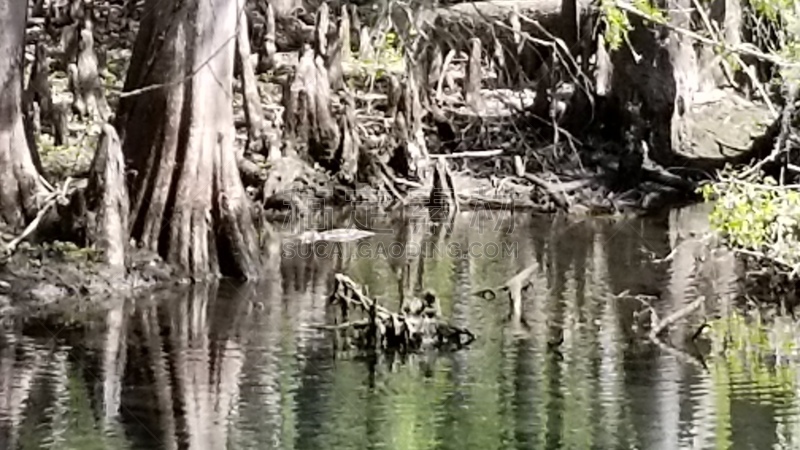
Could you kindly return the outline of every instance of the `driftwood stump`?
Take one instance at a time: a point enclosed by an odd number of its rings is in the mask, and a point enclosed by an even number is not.
[[[337,30],[336,38],[329,42],[327,53],[327,67],[331,89],[338,90],[345,88],[343,68],[342,63],[349,58],[350,48],[350,22],[347,10],[347,5],[342,5],[342,15]]]
[[[372,44],[368,27],[365,26],[361,28],[359,35],[359,58],[363,60],[369,60],[373,58],[375,51]]]
[[[276,42],[276,25],[274,9],[270,2],[265,2],[265,8],[264,13],[265,17],[263,47],[259,47],[259,60],[257,69],[260,74],[272,69],[275,65],[275,55],[277,51]]]
[[[405,81],[401,87],[395,122],[394,135],[397,145],[389,163],[392,168],[402,176],[410,179],[423,180],[427,178],[428,168],[428,153],[422,126],[422,120],[424,112],[420,99],[420,88],[417,83],[417,76],[413,70],[407,74]]]
[[[46,48],[42,42],[37,42],[35,49],[35,55],[33,63],[31,67],[28,85],[25,94],[24,102],[26,103],[25,110],[34,113],[30,118],[30,123],[34,126],[30,131],[34,136],[38,136],[41,132],[43,127],[47,127],[54,128],[56,122],[53,120],[54,116],[54,110],[52,96],[49,81],[49,71]]]
[[[309,157],[327,169],[335,171],[339,167],[335,158],[339,145],[339,130],[331,110],[331,96],[327,72],[322,56],[317,54],[310,46],[306,46],[301,57],[293,79],[289,86],[289,92],[284,97],[284,142],[300,154],[303,148]]]
[[[106,263],[113,268],[125,269],[125,250],[127,242],[129,201],[127,191],[124,159],[119,138],[114,128],[108,124],[104,124],[98,147],[91,166],[86,194],[86,205],[88,210],[87,223],[87,239],[89,244],[102,251]]]
[[[288,90],[284,96],[284,141],[293,147],[305,147],[308,157],[333,173],[338,173],[342,165],[337,156],[341,154],[341,135],[339,126],[333,116],[330,80],[327,59],[329,49],[328,44],[329,12],[327,4],[323,4],[318,11],[313,47],[306,45]]]
[[[353,185],[357,178],[359,155],[360,142],[356,127],[356,119],[355,102],[352,95],[346,93],[345,102],[345,112],[340,119],[341,139],[338,160],[340,161],[338,175],[340,181],[347,185]]]
[[[52,37],[58,40],[61,57],[62,68],[67,69],[65,68],[77,58],[79,31],[83,20],[86,14],[86,8],[83,0],[64,0],[60,1],[52,1],[49,5],[49,13],[46,19],[46,28],[57,33]]]

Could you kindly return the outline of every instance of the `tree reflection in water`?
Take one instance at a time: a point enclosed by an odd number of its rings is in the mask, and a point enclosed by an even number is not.
[[[724,254],[705,255],[698,237],[680,231],[698,227],[704,212],[688,210],[662,217],[621,221],[546,219],[504,216],[502,227],[485,226],[462,212],[452,229],[436,228],[419,216],[398,214],[369,243],[426,249],[425,243],[508,244],[515,252],[495,257],[461,257],[443,252],[393,255],[359,254],[353,244],[337,244],[336,251],[316,257],[274,259],[267,280],[256,285],[205,284],[152,293],[136,299],[110,301],[107,309],[77,317],[5,322],[0,343],[0,448],[329,449],[397,448],[402,449],[571,448],[695,448],[722,447],[795,448],[797,441],[796,363],[788,360],[776,370],[768,369],[764,349],[750,344],[737,356],[709,356],[707,371],[645,342],[631,331],[639,303],[615,298],[622,291],[660,295],[655,308],[664,315],[702,295],[729,310],[736,293],[734,266]],[[326,320],[325,300],[335,271],[344,271],[394,308],[406,298],[428,288],[438,293],[443,313],[480,336],[469,349],[455,353],[366,358],[334,351],[329,337],[308,326]],[[519,317],[511,317],[506,299],[487,301],[470,295],[475,289],[503,284],[511,275],[535,265],[533,287],[524,293]],[[739,344],[765,338],[742,320],[720,332],[736,334]],[[697,325],[691,322],[674,328],[666,340],[680,347]],[[280,241],[269,241],[271,255],[280,254]]]

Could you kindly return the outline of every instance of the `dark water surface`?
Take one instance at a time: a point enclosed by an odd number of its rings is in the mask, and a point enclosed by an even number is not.
[[[733,314],[713,327],[692,353],[686,349],[697,323],[676,326],[669,340],[684,352],[651,344],[632,330],[640,302],[614,298],[624,290],[661,296],[654,306],[663,315],[701,295],[725,301],[736,289],[733,265],[724,256],[704,255],[702,242],[693,234],[704,230],[706,211],[694,207],[657,218],[613,222],[590,218],[584,221],[462,214],[450,236],[409,229],[412,219],[397,217],[364,245],[328,245],[328,256],[286,258],[270,269],[270,280],[257,286],[195,286],[132,300],[112,300],[110,309],[7,324],[0,339],[0,449],[477,449],[800,449],[797,366],[789,357],[795,347],[793,323],[763,328]],[[345,272],[389,306],[398,302],[400,289],[433,289],[441,298],[443,314],[479,335],[469,349],[450,354],[425,353],[406,357],[369,359],[334,351],[329,338],[308,325],[325,321],[325,302],[336,271]],[[476,289],[499,285],[514,274],[536,263],[535,285],[524,296],[522,324],[510,319],[506,299],[487,301],[469,294]],[[419,259],[397,250],[428,249]],[[301,247],[283,246],[290,253]]]

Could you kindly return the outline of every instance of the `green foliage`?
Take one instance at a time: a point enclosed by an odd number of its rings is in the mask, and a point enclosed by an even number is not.
[[[627,12],[621,9],[614,0],[601,0],[601,5],[603,20],[606,26],[604,37],[606,43],[612,51],[620,48],[623,43],[628,41],[628,34],[633,28]],[[662,11],[649,0],[634,0],[632,6],[644,16],[646,20],[655,23],[666,23],[666,17]]]
[[[79,262],[96,263],[101,261],[101,253],[93,248],[86,248],[80,247],[71,242],[52,241],[54,242],[46,242],[42,244],[42,253],[50,257],[55,257],[66,261]]]
[[[631,29],[631,25],[627,14],[617,7],[612,0],[604,0],[600,3],[603,11],[603,19],[606,25],[604,40],[611,50],[618,50],[622,45],[626,38],[628,33]]]
[[[99,127],[93,126],[87,121],[85,127],[77,136],[71,137],[68,144],[60,146],[54,145],[51,136],[47,135],[40,136],[37,142],[41,162],[46,173],[53,180],[60,181],[67,177],[86,172],[90,167],[93,156],[93,152],[97,144],[99,132]]]
[[[788,81],[796,82],[800,81],[800,74],[795,66],[800,59],[800,21],[798,17],[798,11],[795,0],[749,0],[749,9],[750,19],[754,24],[750,26],[751,32],[750,42],[767,53],[774,58],[781,61],[779,69],[780,81]]]
[[[393,31],[389,31],[384,34],[382,41],[375,47],[373,57],[363,58],[355,57],[348,61],[362,77],[368,80],[375,80],[383,77],[390,73],[402,72],[404,68],[403,48],[397,34]]]
[[[655,23],[666,23],[666,17],[663,11],[661,10],[650,1],[652,0],[633,0],[633,4],[634,8],[641,12],[646,16],[648,21]]]
[[[704,186],[702,192],[707,201],[714,201],[714,208],[710,218],[711,226],[732,246],[760,253],[767,257],[792,265],[800,264],[800,192],[779,187],[773,178],[765,178],[762,183],[752,183],[731,179]]]
[[[772,22],[778,22],[780,19],[780,13],[790,11],[794,9],[794,0],[750,0],[750,4],[756,13],[766,18]]]

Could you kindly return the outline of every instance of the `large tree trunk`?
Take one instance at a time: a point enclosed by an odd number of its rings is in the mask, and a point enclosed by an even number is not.
[[[237,13],[236,2],[227,0],[192,0],[181,3],[179,8],[159,0],[148,0],[126,82],[126,97],[121,109],[121,126],[124,130],[124,152],[135,175],[131,188],[132,204],[131,236],[143,247],[157,251],[168,261],[197,276],[221,271],[225,275],[256,278],[261,268],[256,235],[249,204],[238,172],[233,144],[234,137],[232,91]]]
[[[606,128],[609,134],[607,138],[620,143],[625,138],[623,154],[619,155],[621,162],[626,162],[625,170],[629,169],[631,159],[636,159],[636,171],[640,170],[642,163],[640,156],[642,152],[639,143],[642,137],[643,121],[658,115],[665,129],[671,129],[670,122],[676,93],[675,79],[667,50],[663,46],[663,42],[636,17],[629,17],[634,24],[629,34],[629,40],[637,53],[634,53],[626,44],[605,54],[602,42],[598,45],[598,61],[608,57],[598,74],[597,82],[601,100],[606,100],[606,112],[611,119],[607,122],[615,125]],[[670,151],[668,142],[666,148],[662,145],[655,148],[654,154],[668,155]],[[621,175],[620,179],[629,179]]]
[[[39,187],[39,179],[27,141],[23,124],[22,103],[24,61],[23,56],[27,7],[27,0],[4,0],[0,5],[0,217],[8,226],[19,227],[34,214],[36,208],[35,195]]]
[[[630,33],[630,43],[637,54],[635,56],[627,45],[610,55],[612,64],[610,103],[613,111],[630,111],[630,105],[640,109],[640,113],[622,117],[623,128],[633,130],[630,135],[636,136],[634,146],[639,147],[639,140],[646,140],[650,147],[649,156],[658,163],[667,166],[678,166],[687,163],[679,152],[687,141],[686,126],[693,99],[701,84],[697,54],[690,38],[661,26],[643,23],[641,19],[630,14],[634,28]],[[692,0],[661,0],[657,5],[667,11],[670,25],[684,29],[691,29],[693,5]],[[647,129],[646,133],[635,129],[643,127]]]

